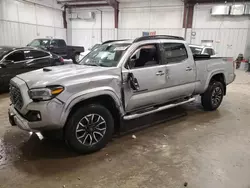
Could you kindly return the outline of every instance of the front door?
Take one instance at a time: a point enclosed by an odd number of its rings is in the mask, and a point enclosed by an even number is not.
[[[166,77],[166,101],[170,101],[192,95],[195,89],[195,80],[196,74],[195,65],[193,59],[193,58],[188,57],[188,55],[186,47],[183,43],[162,43],[161,50],[162,59],[162,63],[165,64],[165,68],[167,76]]]
[[[156,105],[162,103],[164,100],[164,89],[166,84],[165,73],[165,66],[160,64],[159,44],[148,44],[139,47],[132,55],[123,69],[123,77],[125,104],[125,108],[126,112],[129,112]],[[129,83],[128,78],[129,73],[133,73],[134,78],[136,78],[139,85],[139,89],[134,91]]]
[[[53,39],[55,40],[52,40],[50,45],[51,49],[50,50],[51,52],[60,56],[64,58],[67,58],[67,47],[65,41],[63,40]]]
[[[2,82],[1,85],[2,88],[8,88],[9,82],[12,78],[19,74],[21,74],[24,70],[25,69],[24,65],[26,61],[25,58],[23,50],[18,50],[16,51],[15,51],[6,56],[2,61],[1,67],[0,70],[0,74]]]

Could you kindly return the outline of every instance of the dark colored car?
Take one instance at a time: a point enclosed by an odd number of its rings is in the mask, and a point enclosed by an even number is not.
[[[34,70],[49,66],[63,65],[65,63],[64,62],[63,58],[59,56],[43,50],[29,47],[20,48],[10,47],[1,47],[0,45],[0,91],[7,91],[9,86],[9,82],[11,78],[15,77],[16,75]]]
[[[84,47],[72,46],[67,46],[65,41],[62,39],[34,39],[32,42],[27,45],[28,46],[41,48],[49,51],[55,54],[57,54],[66,59],[72,59],[74,63],[78,63],[80,59],[79,58],[81,52],[84,52]]]

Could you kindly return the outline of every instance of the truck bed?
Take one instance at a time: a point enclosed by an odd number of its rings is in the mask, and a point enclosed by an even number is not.
[[[225,77],[225,83],[228,84],[232,82],[234,78],[234,69],[233,58],[231,57],[213,57],[211,58],[202,57],[195,59],[196,69],[196,76],[197,84],[195,93],[203,93],[207,85],[208,85],[207,80],[211,80],[206,78],[211,78],[213,75],[214,73],[219,72],[223,72],[223,73]]]

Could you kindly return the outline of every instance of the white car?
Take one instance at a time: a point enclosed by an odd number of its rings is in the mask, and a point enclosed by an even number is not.
[[[199,54],[210,55],[212,57],[216,57],[217,54],[216,53],[213,47],[198,45],[194,45],[190,44],[189,46],[191,49],[193,54]]]
[[[83,59],[87,54],[90,54],[88,53],[95,49],[99,47],[101,44],[97,43],[99,44],[95,44],[95,45],[84,52],[80,53],[79,60],[79,61]]]

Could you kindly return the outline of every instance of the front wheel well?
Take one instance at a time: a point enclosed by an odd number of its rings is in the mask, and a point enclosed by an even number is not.
[[[109,110],[112,115],[114,119],[115,131],[115,133],[119,132],[120,128],[120,119],[121,115],[119,110],[116,104],[116,103],[112,97],[108,95],[103,95],[99,96],[84,100],[79,102],[72,107],[69,114],[67,118],[66,125],[69,118],[74,113],[81,107],[91,104],[99,104],[103,106]]]
[[[213,81],[217,81],[222,83],[224,88],[224,95],[226,95],[226,84],[225,77],[223,73],[219,73],[214,75],[213,75],[210,81],[210,83]]]

